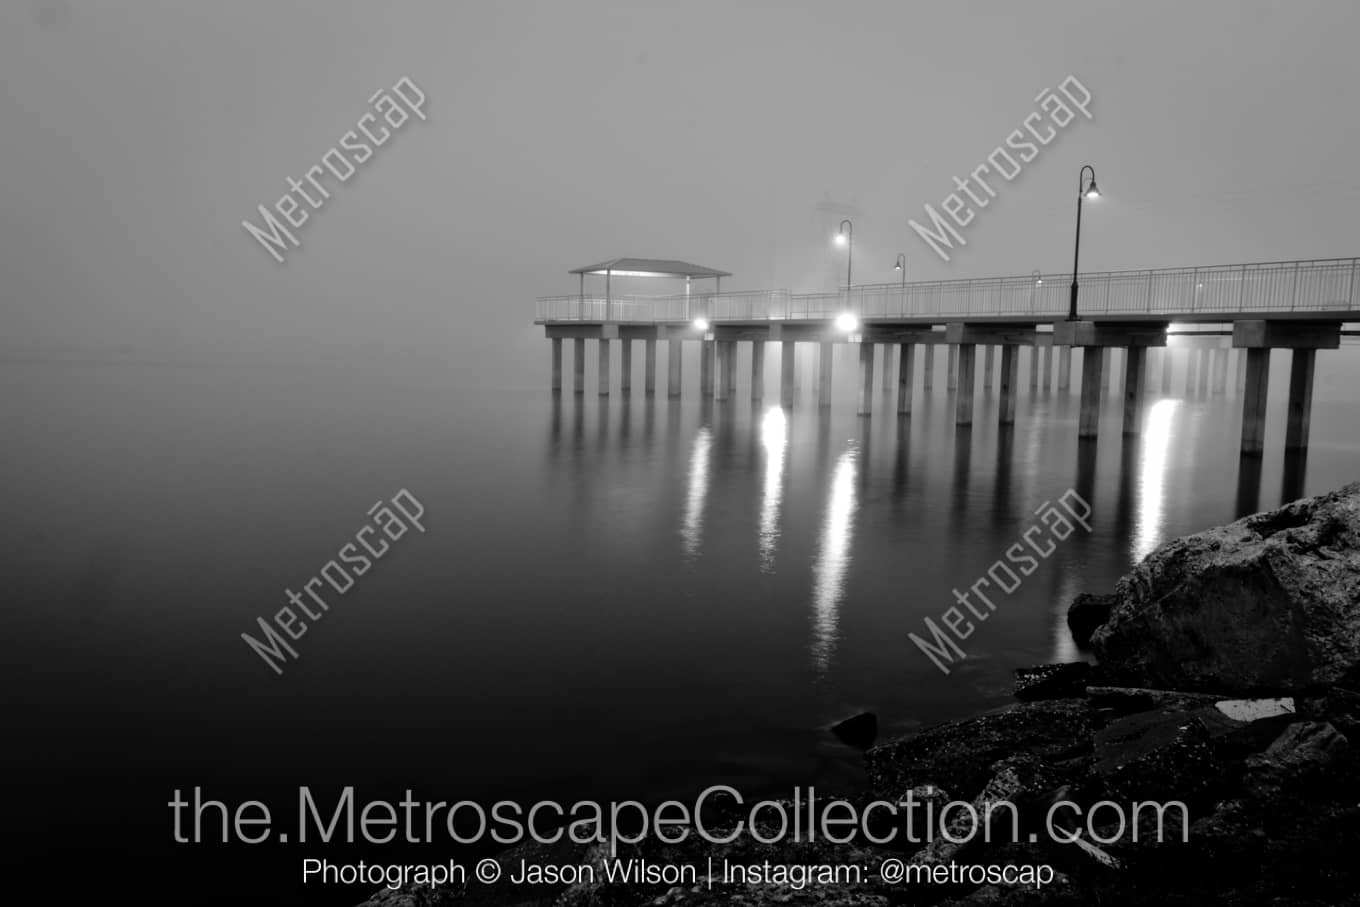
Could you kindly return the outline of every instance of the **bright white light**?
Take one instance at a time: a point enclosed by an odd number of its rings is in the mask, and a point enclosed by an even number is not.
[[[836,245],[842,246],[846,245],[847,241],[847,236],[843,233],[839,233],[835,236],[834,241]]]
[[[693,325],[697,330],[705,332],[709,330],[710,324],[708,320],[702,317],[694,318]]]
[[[847,312],[843,312],[837,316],[835,323],[838,329],[847,333],[851,333],[857,330],[859,326],[859,319],[853,313]]]

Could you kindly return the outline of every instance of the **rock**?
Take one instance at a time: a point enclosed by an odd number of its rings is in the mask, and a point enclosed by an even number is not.
[[[931,865],[954,862],[966,851],[979,844],[1009,842],[1010,822],[1030,808],[1047,801],[1046,794],[1056,787],[1058,776],[1049,766],[1033,755],[1019,754],[999,761],[993,767],[994,775],[972,804],[972,813],[959,807],[949,811],[949,824],[941,828],[938,823],[942,817],[938,810],[932,814],[933,823],[929,830],[930,839],[923,849],[912,857],[911,863]],[[997,827],[986,828],[989,816]]]
[[[1092,635],[1092,649],[1115,682],[1128,685],[1245,694],[1300,692],[1333,684],[1360,665],[1360,482],[1346,488],[1163,544],[1117,583],[1111,618]]]
[[[1215,708],[1228,718],[1240,722],[1250,722],[1281,715],[1293,715],[1296,711],[1293,698],[1287,698],[1239,700],[1226,700],[1215,703]]]
[[[1076,645],[1082,649],[1089,649],[1093,633],[1109,619],[1117,597],[1112,594],[1079,593],[1072,601],[1067,612],[1067,624]]]
[[[1186,713],[1187,717],[1192,717],[1203,723],[1216,752],[1221,759],[1231,762],[1240,762],[1248,756],[1264,749],[1290,724],[1299,719],[1293,711],[1275,711],[1265,708],[1256,710],[1233,708],[1233,713],[1246,715],[1257,714],[1261,716],[1250,720],[1241,720],[1231,717],[1221,707],[1224,703],[1218,703],[1213,706],[1200,708]],[[1253,700],[1240,702],[1274,702],[1274,700]]]
[[[878,735],[878,719],[875,713],[869,712],[864,712],[832,726],[831,731],[843,742],[850,746],[860,749],[867,749],[873,745]]]
[[[1092,666],[1086,661],[1043,665],[1016,669],[1013,696],[1022,701],[1063,698],[1074,698],[1082,696],[1092,677]]]
[[[1296,791],[1316,784],[1345,753],[1348,745],[1348,740],[1329,723],[1305,721],[1289,725],[1267,749],[1264,753],[1248,757],[1244,783],[1248,791],[1257,798],[1271,800],[1290,790]]]
[[[1224,769],[1211,744],[1209,731],[1202,720],[1186,713],[1156,710],[1137,713],[1118,720],[1096,734],[1094,742],[1095,760],[1092,771],[1102,783],[1108,798],[1120,803],[1150,800],[1164,801],[1209,802],[1221,785]]]
[[[1217,695],[1140,688],[1105,686],[1090,686],[1085,691],[1094,707],[1111,710],[1122,715],[1155,709],[1174,711],[1191,711],[1221,701],[1222,697]]]
[[[873,796],[889,798],[918,785],[947,783],[951,791],[967,800],[976,796],[992,777],[992,766],[1003,758],[1021,753],[1031,753],[1057,768],[1090,759],[1090,738],[1095,726],[1095,714],[1085,699],[1062,699],[1010,705],[978,716],[929,727],[911,736],[871,748],[866,754],[866,767]]]

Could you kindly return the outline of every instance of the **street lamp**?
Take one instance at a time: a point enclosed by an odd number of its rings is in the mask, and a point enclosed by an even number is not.
[[[701,316],[694,319],[693,324],[695,329],[701,332],[707,332],[710,326],[709,320]]]
[[[835,244],[847,247],[847,282],[846,287],[848,299],[851,286],[853,241],[852,243],[853,226],[852,221],[847,218],[840,222],[838,233],[835,238]]]
[[[895,269],[900,273],[901,281],[901,304],[905,309],[905,294],[906,260],[905,253],[898,253],[895,265]]]
[[[838,329],[848,334],[853,333],[859,328],[859,318],[854,314],[847,311],[838,315],[835,322]]]
[[[1079,173],[1079,186],[1074,253],[1073,282],[1072,280],[1068,320],[1073,321],[1077,320],[1078,278],[1078,268],[1082,205],[1085,198],[1097,199],[1101,196],[1097,186],[1094,168],[1090,165],[1084,165]],[[1085,174],[1089,169],[1090,173],[1089,185],[1085,179]]]

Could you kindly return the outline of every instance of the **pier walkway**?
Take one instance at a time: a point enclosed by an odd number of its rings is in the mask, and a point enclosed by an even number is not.
[[[620,393],[631,393],[633,340],[645,345],[644,393],[656,393],[656,342],[669,343],[667,394],[681,395],[683,343],[701,343],[699,392],[720,401],[734,394],[737,344],[752,343],[751,397],[763,397],[766,343],[781,343],[780,397],[785,406],[792,403],[795,344],[819,345],[818,396],[823,406],[831,403],[834,343],[859,343],[859,413],[871,414],[876,346],[883,346],[884,387],[897,383],[897,412],[910,413],[917,346],[923,348],[923,390],[930,390],[935,346],[948,348],[947,387],[955,393],[956,423],[972,424],[977,347],[985,348],[984,387],[993,383],[993,347],[1000,347],[1000,421],[1014,422],[1019,350],[1031,350],[1030,388],[1052,387],[1052,360],[1057,349],[1059,390],[1071,390],[1072,349],[1082,349],[1080,436],[1096,437],[1111,349],[1124,349],[1123,431],[1131,435],[1141,431],[1144,390],[1149,382],[1148,351],[1166,346],[1169,328],[1197,323],[1231,324],[1231,345],[1202,349],[1201,381],[1213,371],[1215,388],[1226,381],[1229,349],[1238,349],[1238,385],[1242,391],[1242,453],[1259,455],[1263,451],[1270,350],[1292,350],[1286,450],[1307,448],[1316,350],[1338,348],[1343,323],[1360,321],[1360,259],[1350,258],[1080,274],[1077,319],[1069,319],[1070,277],[1027,276],[859,285],[830,294],[797,294],[782,290],[721,293],[722,271],[670,260],[620,259],[570,272],[580,276],[580,293],[537,299],[536,320],[552,343],[552,390],[562,390],[562,340],[575,341],[573,392],[584,393],[584,342],[597,341],[599,394],[611,393],[611,341],[621,342]],[[616,295],[611,290],[615,277],[684,277],[686,293],[665,295]],[[585,276],[605,276],[605,295],[586,294]],[[713,292],[693,292],[693,279],[714,278]],[[1164,383],[1169,383],[1170,359],[1163,355]]]

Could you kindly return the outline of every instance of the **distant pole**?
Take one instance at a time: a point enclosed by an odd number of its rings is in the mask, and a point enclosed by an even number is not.
[[[1082,209],[1084,197],[1097,198],[1101,195],[1096,185],[1095,173],[1092,165],[1084,165],[1079,173],[1079,187],[1076,224],[1076,236],[1074,246],[1074,263],[1070,297],[1068,320],[1073,321],[1078,320],[1078,288],[1079,254]],[[1085,180],[1085,174],[1088,169],[1091,174],[1089,187]]]

